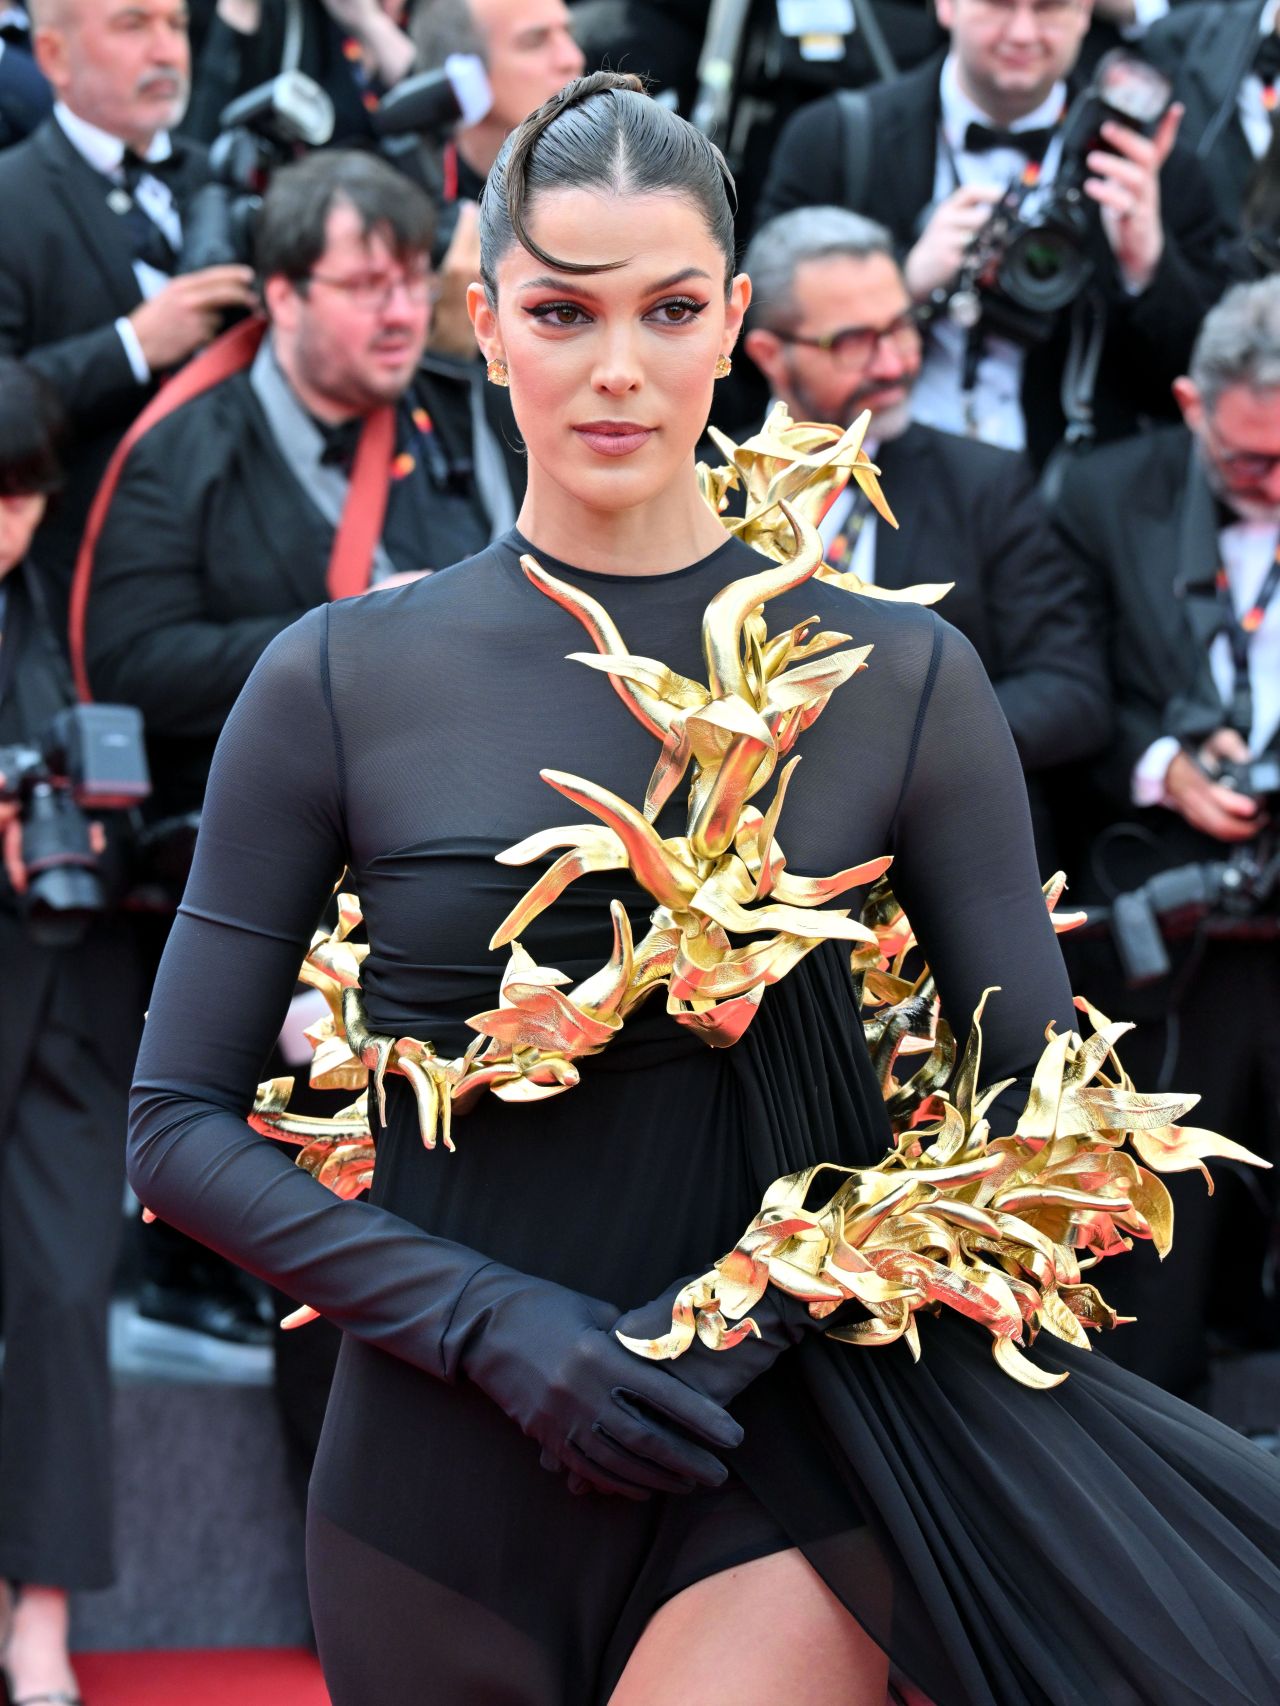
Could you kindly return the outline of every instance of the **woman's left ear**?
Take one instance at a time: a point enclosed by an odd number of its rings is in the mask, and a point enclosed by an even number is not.
[[[474,282],[467,287],[467,308],[477,343],[486,360],[501,359],[505,355],[498,326],[497,314],[482,283]]]
[[[745,273],[739,273],[733,278],[726,308],[725,329],[722,353],[730,355],[738,340],[745,315],[751,299],[751,281]]]

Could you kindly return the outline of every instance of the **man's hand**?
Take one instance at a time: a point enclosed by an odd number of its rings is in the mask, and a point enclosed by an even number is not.
[[[323,6],[335,23],[357,41],[373,64],[383,84],[390,87],[410,73],[416,54],[415,46],[379,0],[322,0]]]
[[[906,257],[904,273],[912,297],[918,302],[926,301],[934,291],[949,286],[958,272],[965,252],[972,238],[986,222],[992,209],[1004,193],[1000,186],[989,184],[970,184],[960,186],[934,209],[918,241]]]
[[[24,893],[26,888],[26,873],[22,858],[20,807],[17,801],[0,801],[0,850],[2,854],[4,870],[15,893]]]
[[[239,34],[251,36],[258,32],[261,22],[261,0],[217,0],[216,15],[229,28]]]
[[[456,226],[437,275],[438,293],[433,311],[428,346],[434,352],[473,360],[478,352],[466,303],[469,284],[480,279],[479,211],[476,203],[464,200],[459,202]]]
[[[1176,102],[1165,114],[1151,139],[1114,120],[1103,123],[1101,135],[1114,151],[1099,149],[1089,153],[1086,164],[1095,175],[1085,180],[1084,191],[1100,206],[1102,225],[1127,289],[1137,294],[1151,285],[1164,251],[1159,174],[1173,148],[1184,110]]]
[[[1265,821],[1256,801],[1213,779],[1209,769],[1224,760],[1243,762],[1249,758],[1248,748],[1235,730],[1225,729],[1216,732],[1200,749],[1199,761],[1180,749],[1170,763],[1164,783],[1168,802],[1191,826],[1223,842],[1243,842],[1257,834]]]
[[[219,265],[172,279],[158,294],[137,307],[129,317],[151,372],[161,372],[180,364],[217,333],[223,310],[235,308],[254,309],[257,305],[253,270],[245,265]]]

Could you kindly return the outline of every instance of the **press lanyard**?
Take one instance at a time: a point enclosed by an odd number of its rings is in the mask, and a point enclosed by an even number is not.
[[[1230,702],[1229,723],[1247,742],[1251,734],[1253,718],[1253,700],[1249,661],[1249,650],[1252,639],[1263,623],[1268,608],[1280,584],[1280,543],[1254,603],[1242,615],[1237,616],[1232,599],[1229,580],[1225,567],[1219,567],[1215,577],[1215,589],[1222,617],[1220,631],[1225,633],[1230,647],[1234,669],[1234,684]]]

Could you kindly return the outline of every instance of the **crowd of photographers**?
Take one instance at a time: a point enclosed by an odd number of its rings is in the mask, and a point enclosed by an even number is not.
[[[755,294],[739,361],[713,424],[741,440],[781,401],[794,417],[847,424],[871,408],[870,446],[902,525],[894,533],[846,491],[821,522],[828,561],[884,588],[953,580],[943,611],[975,644],[1004,707],[1025,768],[1045,873],[1064,865],[1091,921],[1067,946],[1076,986],[1135,1028],[1122,1053],[1139,1085],[1199,1091],[1199,1122],[1280,1158],[1280,845],[1280,276],[1280,2],[934,0],[215,0],[30,0],[0,10],[0,829],[0,1252],[6,1380],[0,1419],[0,1582],[0,1652],[12,1694],[74,1689],[66,1653],[66,1593],[112,1579],[105,1314],[119,1247],[123,1095],[149,981],[182,883],[213,747],[229,707],[269,639],[310,607],[465,559],[515,520],[525,472],[506,392],[486,384],[463,304],[478,263],[475,204],[505,134],[586,66],[631,69],[719,141],[738,175],[740,238]],[[1138,1254],[1106,1275],[1108,1297],[1140,1320],[1105,1349],[1185,1396],[1205,1397],[1210,1353],[1280,1345],[1275,1195],[1227,1169],[1212,1212],[1199,1176],[1178,1182],[1176,1252],[1158,1277]],[[141,1240],[143,1314],[231,1341],[265,1341],[274,1306],[234,1271],[155,1226]],[[281,1354],[282,1401],[304,1466],[322,1403],[327,1340]],[[282,1033],[280,1071],[305,1055],[303,996]]]

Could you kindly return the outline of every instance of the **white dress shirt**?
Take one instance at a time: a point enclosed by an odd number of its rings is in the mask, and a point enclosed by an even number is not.
[[[53,114],[72,146],[95,171],[122,184],[125,142],[70,111],[62,102],[56,102]],[[182,245],[181,219],[169,187],[160,179],[145,173],[140,176],[134,195],[139,206],[162,232],[176,252]],[[127,317],[120,317],[115,323],[136,379],[141,384],[148,383],[152,375],[136,333]],[[137,259],[131,264],[143,299],[155,297],[170,281],[165,273]],[[158,162],[169,159],[173,151],[168,132],[157,132],[144,157],[146,161]]]
[[[1264,750],[1280,724],[1280,594],[1270,602],[1261,625],[1251,637],[1248,650],[1253,719],[1248,744],[1253,755]],[[1271,523],[1241,521],[1219,531],[1219,547],[1237,617],[1255,603],[1280,543],[1280,528]],[[1161,737],[1151,744],[1136,765],[1130,784],[1134,804],[1144,806],[1167,803],[1165,782],[1169,765],[1181,746],[1173,736]],[[1211,673],[1224,707],[1224,722],[1235,684],[1235,668],[1228,634],[1220,632],[1211,643],[1209,657]]]
[[[1261,159],[1269,147],[1272,134],[1272,115],[1264,103],[1264,85],[1257,73],[1251,70],[1242,79],[1237,98],[1240,123],[1250,150],[1256,159]],[[1259,34],[1260,38],[1273,32],[1280,0],[1269,0],[1259,19]]]
[[[913,393],[912,414],[916,420],[941,429],[1019,451],[1026,449],[1026,429],[1020,397],[1025,351],[1011,340],[987,335],[974,389],[966,394],[960,389],[968,332],[942,314],[931,323],[920,377]],[[940,81],[941,127],[952,156],[939,144],[933,193],[936,205],[961,185],[988,184],[1002,191],[1025,171],[1028,157],[1017,148],[997,148],[981,154],[967,152],[963,145],[971,121],[995,128],[995,121],[968,98],[960,88],[954,57],[950,53],[944,62]],[[1047,128],[1057,124],[1067,99],[1066,85],[1059,81],[1041,106],[1006,128],[1015,131]],[[1056,138],[1043,164],[1040,183],[1051,183],[1060,152]]]

